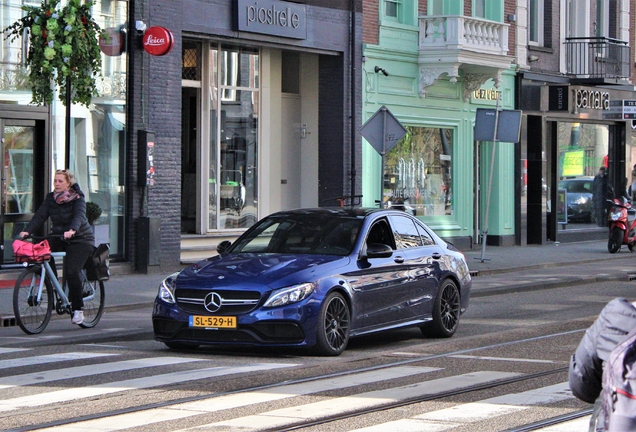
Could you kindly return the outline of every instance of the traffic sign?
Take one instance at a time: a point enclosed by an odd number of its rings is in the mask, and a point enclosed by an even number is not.
[[[359,132],[372,146],[380,155],[384,155],[396,145],[398,141],[406,135],[407,131],[404,127],[385,106],[382,106],[360,127]]]

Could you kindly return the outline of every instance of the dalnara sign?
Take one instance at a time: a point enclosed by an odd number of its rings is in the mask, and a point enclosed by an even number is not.
[[[298,39],[307,39],[307,22],[305,5],[273,0],[237,0],[235,4],[234,19],[235,17],[235,29],[241,31],[279,36]]]

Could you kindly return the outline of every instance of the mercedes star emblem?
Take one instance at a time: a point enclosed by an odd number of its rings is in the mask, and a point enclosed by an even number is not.
[[[212,313],[217,312],[221,308],[222,304],[222,297],[218,293],[214,292],[209,292],[204,299],[204,305],[205,309]]]

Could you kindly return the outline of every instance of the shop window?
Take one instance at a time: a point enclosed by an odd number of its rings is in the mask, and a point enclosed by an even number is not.
[[[557,130],[558,153],[557,166],[558,181],[557,188],[564,192],[565,205],[557,205],[557,213],[560,221],[567,222],[570,228],[581,228],[601,226],[605,224],[604,203],[607,196],[605,191],[594,186],[594,177],[602,167],[609,169],[614,168],[608,166],[609,137],[609,129],[607,125],[559,122]],[[622,185],[615,185],[616,189],[622,193],[626,190],[628,180],[626,177]]]
[[[199,43],[193,42],[184,42],[182,56],[182,79],[184,80],[201,81],[201,47]]]
[[[213,47],[210,52],[210,78],[211,82],[210,109],[211,130],[208,166],[203,168],[209,172],[208,183],[208,230],[246,228],[256,222],[258,203],[258,180],[257,175],[258,145],[259,93],[259,53],[257,49],[229,45]]]
[[[441,216],[453,214],[452,193],[452,173],[453,133],[451,129],[406,126],[408,133],[385,156],[384,184],[383,199],[385,204],[402,209],[417,216]]]
[[[300,84],[299,80],[300,74],[300,58],[298,52],[285,52],[282,53],[282,63],[281,86],[283,93],[300,94]]]

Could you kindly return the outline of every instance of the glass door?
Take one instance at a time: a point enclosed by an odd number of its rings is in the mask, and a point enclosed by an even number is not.
[[[0,120],[2,127],[2,156],[3,162],[0,189],[1,196],[0,215],[0,226],[3,232],[2,255],[2,262],[10,262],[14,260],[13,255],[12,242],[24,228],[31,218],[34,211],[34,191],[36,167],[37,163],[34,155],[37,132],[35,120]],[[40,168],[40,173],[43,169],[43,164]]]

